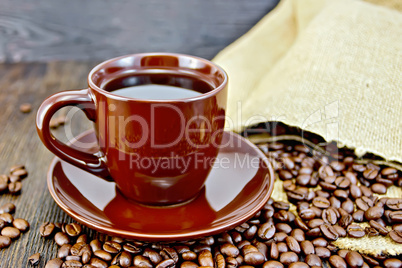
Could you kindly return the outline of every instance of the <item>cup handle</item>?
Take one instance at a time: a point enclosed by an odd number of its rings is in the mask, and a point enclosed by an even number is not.
[[[42,103],[38,110],[36,120],[36,125],[39,136],[45,146],[53,153],[61,159],[71,164],[91,173],[107,180],[111,182],[111,177],[109,173],[105,162],[100,151],[93,154],[83,152],[68,146],[57,139],[51,133],[49,124],[52,117],[60,108],[67,106],[75,106],[81,109],[90,121],[95,121],[96,117],[95,108],[95,104],[92,98],[90,97],[88,89],[79,90],[63,91],[50,96]]]

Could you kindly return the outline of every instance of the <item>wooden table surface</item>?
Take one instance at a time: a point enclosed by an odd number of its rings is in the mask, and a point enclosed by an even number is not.
[[[10,167],[15,164],[24,164],[29,174],[27,178],[22,181],[22,191],[20,195],[14,195],[7,193],[0,195],[0,205],[10,202],[14,203],[17,208],[13,218],[25,218],[31,226],[29,231],[13,242],[9,248],[0,250],[0,267],[28,267],[27,262],[29,256],[40,251],[44,261],[55,257],[56,247],[52,240],[46,240],[39,235],[39,228],[42,223],[47,221],[56,222],[70,222],[71,220],[56,204],[47,190],[46,177],[48,167],[53,156],[44,146],[36,133],[35,122],[36,110],[44,99],[49,95],[61,90],[86,87],[86,75],[96,63],[60,62],[52,62],[50,63],[32,63],[6,64],[0,65],[0,105],[1,109],[0,118],[0,174],[7,174]],[[82,113],[73,117],[67,126],[71,126],[73,133],[77,134],[92,126]],[[18,109],[21,103],[32,103],[32,112],[25,114]],[[60,127],[53,134],[65,141],[64,128]]]

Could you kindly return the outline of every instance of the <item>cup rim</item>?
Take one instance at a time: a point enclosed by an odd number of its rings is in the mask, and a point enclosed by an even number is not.
[[[140,53],[129,54],[117,57],[104,61],[93,67],[87,77],[89,88],[96,90],[100,94],[104,95],[109,98],[124,101],[133,101],[147,103],[151,102],[162,103],[175,103],[190,102],[205,99],[214,95],[223,90],[227,86],[228,80],[228,76],[224,69],[215,63],[209,60],[196,56],[185,54],[180,53],[164,52],[146,52]],[[96,85],[92,79],[93,75],[102,68],[107,65],[124,58],[135,57],[152,56],[152,55],[184,57],[191,58],[206,63],[204,64],[212,65],[218,69],[222,74],[224,78],[223,82],[216,87],[212,90],[197,96],[188,98],[172,99],[141,99],[117,95],[103,89]]]

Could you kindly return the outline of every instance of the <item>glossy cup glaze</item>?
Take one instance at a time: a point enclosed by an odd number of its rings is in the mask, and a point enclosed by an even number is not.
[[[223,70],[210,61],[192,56],[169,53],[145,53],[125,56],[109,60],[98,65],[88,75],[89,88],[85,89],[59,92],[46,99],[38,110],[36,122],[38,133],[44,145],[58,157],[80,168],[106,179],[115,181],[119,189],[127,198],[150,205],[168,205],[183,202],[196,196],[203,186],[218,152],[222,137],[227,95],[227,76]],[[211,87],[209,91],[192,98],[169,100],[143,100],[119,96],[105,90],[105,86],[123,77],[154,76],[160,74],[171,79],[175,83],[177,77],[184,77],[189,81],[201,81]],[[76,106],[83,110],[87,117],[93,122],[100,149],[100,151],[93,154],[68,146],[59,141],[51,134],[49,126],[51,117],[56,111],[65,106]]]

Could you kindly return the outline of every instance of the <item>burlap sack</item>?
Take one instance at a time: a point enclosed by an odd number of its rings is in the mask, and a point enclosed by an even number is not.
[[[280,121],[291,126],[296,126],[320,135],[327,141],[337,141],[340,146],[355,148],[358,155],[370,152],[390,160],[402,163],[402,12],[402,3],[398,0],[389,1],[371,0],[366,2],[347,0],[282,0],[277,7],[246,34],[216,56],[214,60],[229,73],[229,83],[228,120],[226,126],[232,130],[239,131],[248,126],[267,121]],[[339,247],[353,249],[372,254],[402,254],[402,245],[394,243],[387,237],[358,239],[339,239],[336,243]],[[274,197],[281,199],[286,198],[280,185],[275,186]],[[402,197],[402,189],[394,187],[388,191],[389,196]]]

